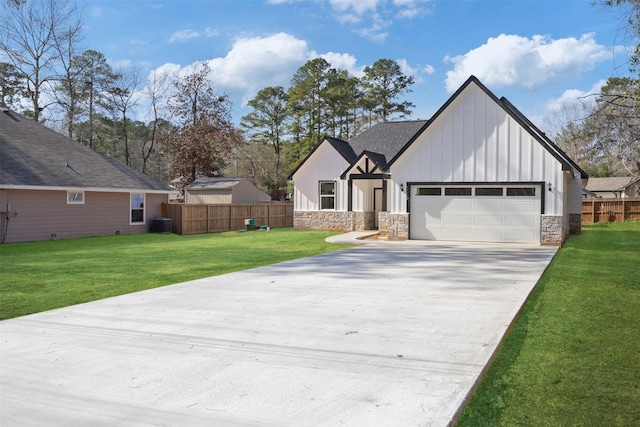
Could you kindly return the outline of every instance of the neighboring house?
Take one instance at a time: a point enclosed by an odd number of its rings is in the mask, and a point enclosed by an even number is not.
[[[407,239],[518,242],[560,244],[568,234],[581,232],[582,182],[588,175],[505,98],[499,99],[472,75],[429,120],[380,123],[348,142],[328,137],[324,138],[290,176],[294,183],[294,228],[349,230],[381,229],[392,239]]]
[[[161,204],[167,202],[171,188],[152,178],[136,171],[115,160],[105,156],[13,111],[5,109],[0,113],[0,214],[2,243],[107,235],[143,233],[148,232],[153,218],[161,215]]]
[[[251,204],[266,203],[271,201],[271,197],[258,189],[252,182],[245,178],[223,177],[210,177],[198,179],[185,188],[185,204]]]
[[[608,177],[606,178],[589,178],[585,190],[594,195],[589,197],[607,198],[631,198],[640,197],[640,178],[628,177]]]

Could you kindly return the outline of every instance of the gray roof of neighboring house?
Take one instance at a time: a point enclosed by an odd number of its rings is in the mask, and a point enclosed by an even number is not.
[[[0,185],[31,186],[74,188],[92,188],[171,191],[170,187],[151,177],[134,170],[114,159],[110,158],[72,140],[24,116],[9,110],[3,110],[0,114]]]
[[[200,178],[195,181],[184,188],[191,190],[206,189],[229,189],[238,184],[246,179],[241,177],[206,177],[204,178]]]
[[[640,178],[628,177],[607,177],[605,178],[588,178],[587,184],[585,188],[590,191],[596,192],[613,191],[621,191],[630,185],[636,182],[640,181]]]

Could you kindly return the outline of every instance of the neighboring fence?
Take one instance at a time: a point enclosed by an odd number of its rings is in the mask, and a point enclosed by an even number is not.
[[[183,235],[220,232],[245,229],[245,219],[253,219],[256,227],[264,225],[274,228],[289,227],[293,226],[293,203],[273,203],[271,204],[259,204],[251,205],[243,204],[221,205],[197,205],[175,204],[163,204],[162,208],[163,216],[172,219],[172,232]]]
[[[594,198],[592,199],[583,199],[582,204],[582,221],[585,223],[611,222],[640,221],[640,199],[617,198],[613,199]]]

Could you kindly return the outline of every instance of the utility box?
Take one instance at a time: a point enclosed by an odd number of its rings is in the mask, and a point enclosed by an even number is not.
[[[172,233],[172,222],[171,218],[154,218],[152,222],[152,232],[157,233]]]

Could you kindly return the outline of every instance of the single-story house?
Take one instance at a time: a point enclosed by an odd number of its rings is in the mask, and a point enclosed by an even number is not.
[[[0,114],[0,230],[2,243],[58,239],[119,234],[147,233],[154,217],[160,217],[162,213],[161,206],[168,201],[171,188],[153,178],[138,172],[119,162],[78,143],[26,117],[4,108]]]
[[[258,189],[251,181],[246,178],[236,177],[209,177],[198,179],[192,183],[185,187],[185,204],[250,204],[267,203],[271,201],[271,197]]]
[[[472,75],[429,120],[387,122],[376,125],[348,141],[325,136],[289,177],[294,183],[294,227],[306,229],[360,230],[377,229],[387,232],[390,239],[408,239],[513,242],[561,244],[569,233],[581,233],[582,181],[588,175],[504,97],[499,99]]]
[[[585,188],[589,193],[594,195],[590,197],[607,198],[631,198],[640,197],[640,178],[630,177],[608,177],[604,178],[589,178]]]

